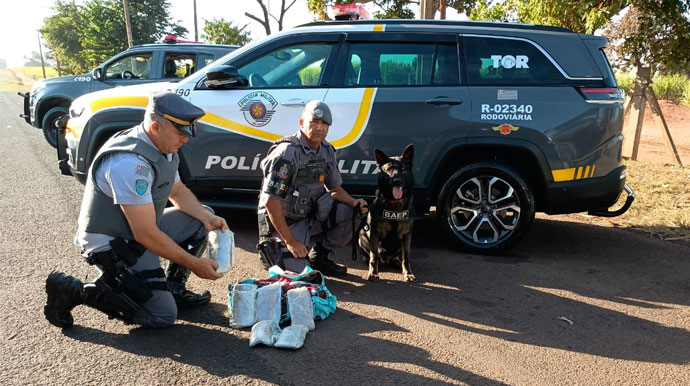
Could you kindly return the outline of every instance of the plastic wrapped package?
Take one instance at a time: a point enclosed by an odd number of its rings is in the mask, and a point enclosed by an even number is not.
[[[276,347],[297,349],[302,347],[307,334],[309,330],[308,326],[294,324],[283,329],[274,345]]]
[[[208,244],[209,258],[217,262],[219,266],[217,270],[218,273],[226,273],[231,270],[234,258],[234,233],[228,230],[222,232],[219,230],[214,230],[209,232],[208,237]]]
[[[307,326],[311,330],[315,329],[312,297],[307,287],[301,287],[287,291],[288,308],[292,325],[302,325]]]
[[[258,344],[263,344],[269,346],[273,346],[277,340],[281,332],[280,328],[271,320],[261,320],[254,325],[251,330],[251,334],[250,339],[249,346],[252,347]]]
[[[271,320],[277,325],[280,323],[281,313],[281,308],[282,286],[279,284],[271,284],[258,289],[257,293],[256,310],[256,321]]]
[[[256,321],[256,312],[257,286],[253,284],[237,284],[232,287],[230,313],[230,326],[237,328],[252,326]]]

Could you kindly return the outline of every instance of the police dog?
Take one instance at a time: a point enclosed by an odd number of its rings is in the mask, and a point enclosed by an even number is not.
[[[411,143],[404,150],[401,156],[389,157],[382,151],[374,148],[376,162],[379,169],[378,183],[375,200],[370,207],[367,225],[359,233],[359,246],[365,261],[369,261],[369,268],[366,278],[370,281],[379,281],[379,263],[392,263],[401,266],[404,280],[412,282],[416,280],[410,268],[411,233],[414,219],[412,190],[414,185],[414,178],[412,172],[414,148]]]

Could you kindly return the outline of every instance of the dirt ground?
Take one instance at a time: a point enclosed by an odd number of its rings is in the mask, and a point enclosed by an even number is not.
[[[660,100],[659,103],[670,131],[672,138],[679,153],[683,165],[690,165],[690,130],[687,126],[690,121],[690,107],[677,104],[671,101],[664,100]],[[648,105],[645,111],[645,117],[640,139],[640,146],[638,156],[638,161],[644,161],[662,163],[673,163],[672,155],[667,151],[663,137],[663,128],[657,122]],[[630,119],[629,115],[625,117],[626,122]]]

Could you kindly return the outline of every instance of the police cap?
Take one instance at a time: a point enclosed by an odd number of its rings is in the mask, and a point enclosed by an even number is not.
[[[160,91],[152,94],[149,103],[149,107],[155,113],[170,121],[179,131],[192,137],[196,136],[195,122],[205,114],[202,109],[189,102],[177,94],[170,91]]]
[[[303,116],[307,113],[315,117],[320,119],[330,126],[332,123],[332,115],[330,109],[327,104],[321,101],[317,100],[310,100],[304,107],[302,114]]]

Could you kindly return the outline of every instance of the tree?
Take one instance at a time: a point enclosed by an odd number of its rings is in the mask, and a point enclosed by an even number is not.
[[[82,9],[84,22],[81,26],[78,26],[85,56],[91,66],[95,66],[115,54],[127,48],[126,28],[122,0],[92,0],[85,3]],[[168,0],[130,0],[129,5],[131,17],[133,45],[158,42],[165,34],[172,34],[183,37],[187,32],[186,28],[172,22],[168,14],[170,4]]]
[[[39,53],[35,51],[32,51],[30,55],[24,55],[23,57],[25,61],[23,66],[41,66],[41,58]]]
[[[87,0],[80,6],[70,0],[57,0],[53,8],[55,13],[45,19],[44,26],[41,31],[47,44],[67,73],[83,73],[119,52],[127,48],[127,39],[122,0]],[[168,11],[170,7],[169,0],[129,0],[133,40],[134,44],[152,43],[160,40],[165,34],[175,34],[182,37],[188,32],[185,28],[171,21]]]
[[[61,69],[70,74],[74,74],[86,72],[88,68],[86,61],[83,55],[83,49],[78,30],[74,27],[82,24],[82,15],[79,9],[74,2],[66,0],[58,0],[53,7],[54,14],[46,18],[41,33],[45,41],[46,45],[53,54],[54,58],[60,63]]]
[[[475,9],[471,11],[470,16],[471,20],[505,21],[564,27],[579,33],[592,33],[609,21],[611,17],[627,6],[630,0],[605,0],[601,1],[589,0],[505,0],[501,1],[479,0]]]
[[[295,4],[296,0],[288,0],[290,4],[286,4],[286,0],[281,0],[280,16],[277,18],[272,14],[270,12],[267,6],[263,0],[256,0],[262,10],[263,18],[260,18],[252,14],[245,12],[246,16],[256,21],[263,26],[266,32],[267,36],[271,34],[270,19],[271,18],[278,22],[278,30],[282,32],[283,26],[283,22],[285,13]]]
[[[249,32],[244,32],[247,26],[239,27],[235,27],[232,22],[227,22],[222,18],[218,20],[214,19],[210,21],[204,20],[205,25],[202,36],[207,42],[218,44],[228,44],[243,45],[249,43],[251,40]]]
[[[632,6],[620,20],[609,22],[604,28],[604,36],[614,43],[611,47],[616,56],[623,58],[635,66],[649,66],[653,73],[659,70],[667,73],[686,70],[687,64],[690,60],[690,22],[686,17],[690,6],[688,1],[673,1],[669,0],[655,1],[645,1],[633,0]]]

